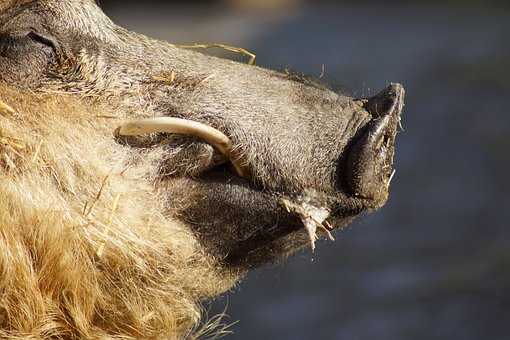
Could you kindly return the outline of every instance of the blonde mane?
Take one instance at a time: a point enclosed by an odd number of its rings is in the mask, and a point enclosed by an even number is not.
[[[201,299],[215,296],[231,287],[236,281],[237,273],[227,272],[205,253],[189,230],[178,221],[162,214],[164,201],[155,188],[153,175],[162,150],[156,149],[136,158],[128,148],[115,143],[111,133],[119,121],[107,108],[61,95],[36,95],[0,85],[0,337],[12,339],[41,338],[86,338],[91,339],[178,338],[185,334],[191,334],[201,319]]]

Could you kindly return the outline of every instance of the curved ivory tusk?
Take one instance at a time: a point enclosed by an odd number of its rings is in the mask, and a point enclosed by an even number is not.
[[[119,135],[128,136],[137,136],[152,133],[170,133],[195,136],[205,141],[213,146],[221,153],[226,156],[234,166],[235,170],[240,177],[247,178],[249,173],[246,166],[242,165],[238,159],[233,159],[232,151],[233,147],[230,138],[218,130],[207,125],[194,121],[171,117],[155,117],[157,118],[144,119],[127,122],[119,127],[116,131]]]

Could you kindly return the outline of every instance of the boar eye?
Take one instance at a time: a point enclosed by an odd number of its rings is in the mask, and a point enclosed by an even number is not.
[[[8,57],[15,57],[20,54],[24,54],[31,51],[36,47],[42,48],[45,53],[51,55],[57,52],[57,42],[51,37],[40,34],[34,31],[29,31],[28,33],[22,34],[0,34],[0,55]]]
[[[47,46],[45,47],[50,47],[55,52],[57,48],[57,44],[54,38],[37,33],[33,31],[31,31],[27,34],[27,38],[31,39],[32,41]]]

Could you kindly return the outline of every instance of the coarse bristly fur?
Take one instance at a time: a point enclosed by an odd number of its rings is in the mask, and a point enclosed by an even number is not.
[[[115,142],[111,135],[116,122],[105,108],[82,103],[79,99],[63,96],[37,95],[0,85],[0,236],[0,337],[12,339],[86,338],[91,339],[180,338],[186,333],[190,338],[200,319],[200,300],[219,294],[233,286],[239,274],[220,267],[211,256],[207,256],[189,230],[178,221],[163,215],[153,181],[149,175],[157,164],[158,150],[138,160],[136,166],[126,166],[126,159],[133,159],[128,150]]]

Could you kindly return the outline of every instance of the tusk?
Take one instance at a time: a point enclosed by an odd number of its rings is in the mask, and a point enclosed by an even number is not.
[[[218,130],[207,125],[194,121],[171,117],[158,117],[156,118],[144,119],[127,122],[119,127],[115,133],[124,136],[137,136],[152,133],[169,133],[195,136],[209,143],[230,160],[236,172],[241,178],[249,178],[249,172],[246,166],[242,164],[238,159],[233,159],[233,147],[230,138]]]

